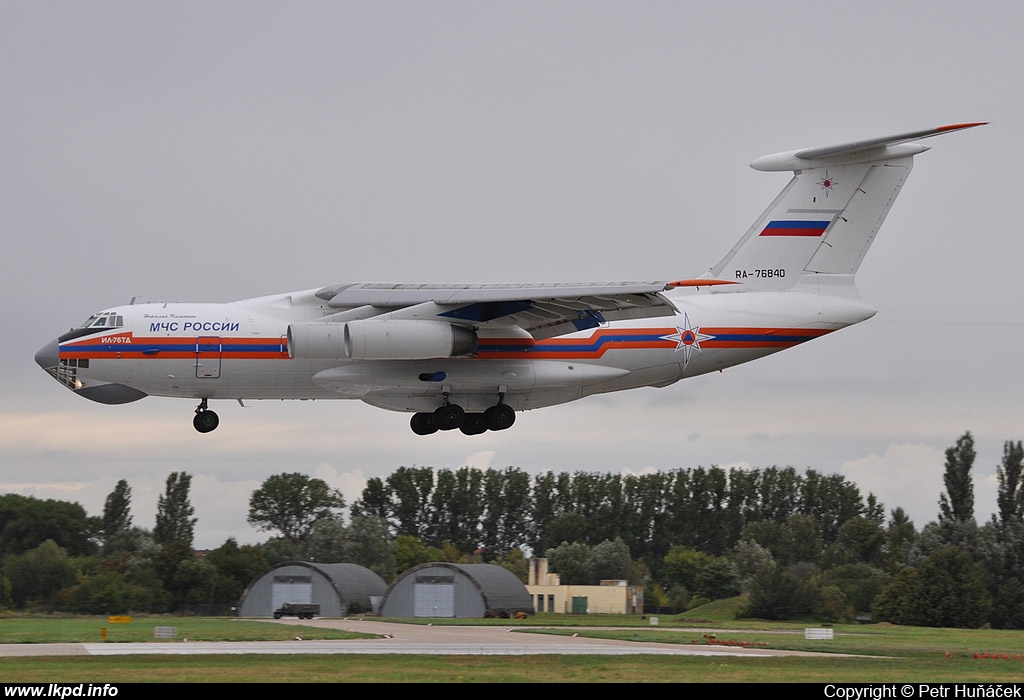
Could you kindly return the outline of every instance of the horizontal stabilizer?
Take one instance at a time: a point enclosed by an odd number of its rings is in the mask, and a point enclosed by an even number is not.
[[[797,171],[809,168],[816,168],[885,160],[916,155],[929,149],[920,145],[908,146],[904,144],[941,134],[948,133],[986,124],[988,122],[975,122],[949,125],[890,136],[862,140],[832,146],[795,150],[764,156],[753,161],[751,167],[760,171]]]

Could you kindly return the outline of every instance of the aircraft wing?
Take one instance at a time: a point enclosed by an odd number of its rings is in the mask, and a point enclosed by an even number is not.
[[[390,319],[443,320],[455,325],[478,329],[518,327],[538,340],[595,327],[610,321],[673,315],[676,309],[660,294],[670,285],[665,282],[642,282],[524,284],[520,285],[489,284],[459,285],[376,283],[340,284],[322,288],[315,295],[340,311],[331,320],[342,320],[385,316]]]

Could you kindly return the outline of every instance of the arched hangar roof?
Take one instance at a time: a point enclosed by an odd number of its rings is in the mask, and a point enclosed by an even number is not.
[[[393,617],[482,617],[489,611],[500,612],[521,611],[533,614],[534,610],[531,596],[521,581],[512,572],[494,564],[463,564],[444,562],[420,564],[404,572],[388,589],[381,606],[381,614]],[[453,585],[452,593],[442,602],[422,587]]]
[[[365,611],[371,610],[376,599],[380,599],[388,588],[386,582],[373,571],[357,564],[345,563],[319,563],[296,561],[289,561],[273,565],[259,574],[247,587],[239,603],[239,614],[243,616],[270,616],[282,602],[295,603],[314,603],[320,606],[320,616],[331,617],[347,615],[353,607]]]

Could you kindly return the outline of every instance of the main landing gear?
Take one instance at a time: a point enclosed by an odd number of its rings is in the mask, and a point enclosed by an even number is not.
[[[441,430],[446,431],[458,428],[465,435],[475,435],[483,433],[488,430],[497,431],[511,427],[515,421],[515,411],[509,406],[500,402],[481,413],[466,413],[463,408],[455,404],[447,403],[434,411],[414,413],[410,421],[410,426],[416,435],[429,435]]]
[[[219,423],[219,417],[215,412],[207,408],[207,399],[203,398],[196,409],[193,421],[194,428],[201,433],[207,433],[212,431],[218,427]]]

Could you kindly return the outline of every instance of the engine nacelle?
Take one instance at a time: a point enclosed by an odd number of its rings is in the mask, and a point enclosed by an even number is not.
[[[414,320],[377,320],[369,319],[342,323],[314,322],[289,325],[287,335],[289,354],[293,359],[356,360],[420,360],[455,357],[471,355],[476,350],[477,338],[475,331],[440,321]]]

